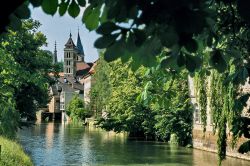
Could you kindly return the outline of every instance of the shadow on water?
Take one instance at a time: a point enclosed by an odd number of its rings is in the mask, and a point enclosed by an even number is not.
[[[29,128],[25,128],[19,131],[18,136],[22,145],[31,156],[35,164],[39,166],[49,166],[84,165],[101,165],[149,165],[180,166],[217,166],[217,158],[216,154],[206,152],[187,148],[172,146],[166,143],[129,140],[126,134],[116,134],[113,132],[106,132],[102,130],[94,128],[83,127],[75,125],[65,125],[57,123],[45,123],[41,124],[37,124]],[[228,166],[243,166],[250,165],[250,162],[232,158],[228,158],[223,165]]]

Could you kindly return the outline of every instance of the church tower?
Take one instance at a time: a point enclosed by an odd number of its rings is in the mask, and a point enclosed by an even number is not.
[[[72,36],[70,32],[70,36],[66,44],[65,43],[64,54],[64,74],[67,78],[67,76],[75,77],[76,73],[76,60],[78,55],[77,54],[77,49],[72,39]]]
[[[84,53],[83,48],[80,37],[79,32],[79,27],[78,29],[77,44],[77,48],[78,52],[77,61],[81,61],[84,62]]]
[[[58,62],[57,59],[57,54],[56,41],[55,42],[55,47],[53,56],[53,60],[52,63],[55,64]]]

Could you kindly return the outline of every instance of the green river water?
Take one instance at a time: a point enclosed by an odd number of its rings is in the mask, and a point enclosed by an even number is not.
[[[160,142],[153,142],[130,140],[127,138],[125,134],[116,134],[112,132],[106,132],[99,129],[87,127],[79,127],[72,125],[65,125],[57,123],[45,123],[41,124],[37,124],[29,128],[25,128],[19,131],[18,134],[19,139],[25,150],[31,157],[36,166],[112,166],[110,165],[123,166],[145,166],[149,165],[156,166],[217,166],[217,158],[216,154],[195,149],[172,146],[166,143]],[[250,162],[234,158],[228,158],[223,162],[223,166],[250,166]]]

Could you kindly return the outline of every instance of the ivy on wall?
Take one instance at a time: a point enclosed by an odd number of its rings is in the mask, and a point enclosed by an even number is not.
[[[206,91],[207,86],[207,82],[205,74],[203,71],[199,71],[201,72],[195,74],[195,85],[197,100],[198,104],[201,114],[201,120],[203,127],[203,132],[207,131],[206,130],[207,122],[207,112],[206,114],[207,106],[207,89]]]
[[[217,145],[218,151],[219,165],[221,165],[222,160],[226,158],[227,136],[227,127],[231,131],[235,128],[234,123],[236,119],[239,119],[240,113],[244,107],[238,108],[238,110],[242,109],[239,112],[235,111],[237,108],[236,102],[239,95],[238,89],[239,85],[236,85],[226,80],[226,75],[230,72],[224,73],[219,73],[215,70],[211,70],[210,76],[208,77],[201,71],[196,73],[195,78],[195,85],[197,100],[200,109],[201,115],[201,119],[203,127],[203,132],[207,131],[206,130],[207,122],[207,107],[208,99],[210,100],[210,106],[209,104],[212,119],[212,123],[214,135],[218,131]],[[233,133],[232,141],[232,145],[235,145],[238,137],[236,131],[235,134]],[[207,98],[208,94],[209,94],[210,98]],[[208,80],[211,82],[208,84]],[[235,129],[238,130],[240,129]]]

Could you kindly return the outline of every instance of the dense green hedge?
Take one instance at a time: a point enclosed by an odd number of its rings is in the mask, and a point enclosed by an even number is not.
[[[22,148],[19,144],[14,141],[10,140],[0,136],[1,153],[0,155],[1,157],[0,162],[0,166],[33,166],[33,164],[29,156],[25,154]]]

